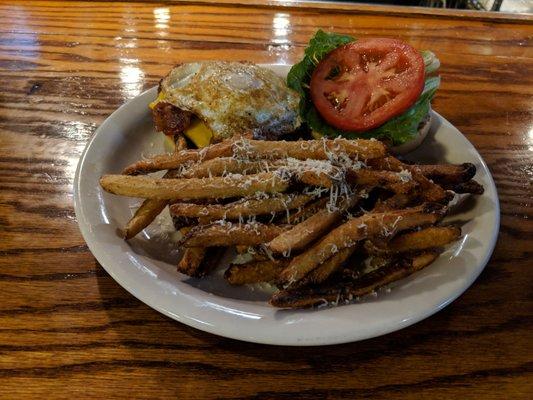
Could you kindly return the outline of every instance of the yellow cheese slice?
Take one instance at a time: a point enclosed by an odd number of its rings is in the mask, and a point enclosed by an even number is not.
[[[162,93],[164,92],[160,92],[158,96],[154,101],[149,104],[149,108],[152,109],[154,108],[157,103],[165,99],[166,96]]]
[[[184,133],[185,137],[186,136],[199,148],[205,147],[209,145],[213,136],[212,132],[204,123],[204,122],[196,118],[194,118],[190,126]]]

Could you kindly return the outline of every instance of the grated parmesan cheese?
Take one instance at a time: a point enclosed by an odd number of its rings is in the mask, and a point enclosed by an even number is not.
[[[402,182],[408,182],[412,180],[412,176],[411,172],[405,169],[402,169],[398,174]]]

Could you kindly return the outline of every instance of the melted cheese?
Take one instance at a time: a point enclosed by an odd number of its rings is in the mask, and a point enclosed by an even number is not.
[[[194,118],[190,126],[184,133],[185,137],[186,136],[199,148],[205,147],[209,145],[213,136],[212,132],[200,119]]]
[[[166,96],[165,96],[163,92],[160,92],[155,100],[149,104],[149,108],[152,109],[156,106],[156,104],[165,99]]]

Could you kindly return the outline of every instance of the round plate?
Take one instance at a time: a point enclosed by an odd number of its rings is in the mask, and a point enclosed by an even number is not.
[[[90,249],[98,261],[115,280],[133,295],[151,307],[176,320],[207,332],[245,341],[281,345],[326,345],[360,340],[385,334],[416,323],[443,308],[466,290],[481,272],[493,251],[499,228],[499,204],[495,186],[487,166],[470,142],[453,126],[435,112],[430,133],[421,147],[407,157],[420,162],[474,163],[477,168],[476,180],[485,187],[483,196],[465,198],[460,207],[454,207],[447,219],[462,223],[463,237],[444,252],[432,265],[393,285],[392,290],[382,291],[353,304],[312,310],[279,310],[268,305],[269,288],[247,287],[231,287],[222,279],[223,266],[205,280],[193,279],[175,272],[178,256],[167,211],[140,235],[126,243],[117,232],[129,220],[140,200],[116,196],[102,191],[98,182],[100,176],[107,173],[119,173],[123,167],[146,156],[163,152],[163,135],[155,133],[148,105],[156,96],[156,88],[152,88],[118,109],[97,130],[82,155],[77,168],[74,185],[76,214],[81,231]],[[267,65],[281,76],[285,76],[290,66]]]

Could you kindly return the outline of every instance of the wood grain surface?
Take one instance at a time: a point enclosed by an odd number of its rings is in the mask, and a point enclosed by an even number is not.
[[[204,2],[125,3],[26,1],[0,1],[0,398],[192,398],[283,399],[287,398],[458,399],[530,399],[533,394],[533,284],[533,190],[533,25],[530,17],[461,14],[381,7],[280,2],[222,2],[217,5]],[[501,229],[496,249],[485,271],[463,296],[439,313],[402,331],[358,343],[318,348],[284,348],[243,343],[206,334],[162,316],[127,293],[99,265],[88,250],[78,230],[72,202],[72,184],[78,158],[96,128],[114,109],[153,85],[177,62],[202,59],[251,60],[257,62],[292,63],[300,58],[306,42],[318,27],[359,36],[386,36],[403,38],[419,49],[430,48],[441,58],[443,83],[433,107],[458,127],[478,149],[493,172],[501,202]]]

